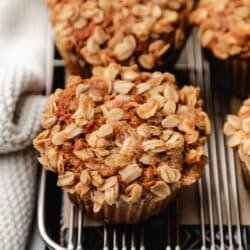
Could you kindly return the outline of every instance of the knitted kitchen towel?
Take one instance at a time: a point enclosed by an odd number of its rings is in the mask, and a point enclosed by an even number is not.
[[[37,162],[35,153],[31,145],[33,139],[40,129],[40,119],[45,106],[46,99],[43,95],[44,87],[44,75],[48,25],[47,18],[47,11],[43,0],[0,0],[0,250],[26,250],[34,206]]]
[[[14,152],[25,148],[30,144],[40,128],[40,120],[39,118],[44,109],[45,103],[44,104],[45,99],[39,92],[41,93],[44,87],[42,84],[42,79],[37,72],[32,72],[33,70],[27,67],[10,65],[0,68],[0,127],[1,131],[0,136],[0,153],[5,153]]]
[[[17,250],[26,249],[27,239],[29,235],[29,229],[33,213],[35,196],[36,169],[34,166],[36,163],[36,155],[33,148],[30,147],[25,150],[0,157],[0,199],[0,250]]]

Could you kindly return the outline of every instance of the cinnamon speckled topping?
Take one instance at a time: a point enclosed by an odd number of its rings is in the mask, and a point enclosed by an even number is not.
[[[51,9],[51,20],[58,47],[62,55],[68,64],[72,63],[84,68],[84,65],[108,65],[111,61],[120,62],[127,65],[137,63],[146,69],[152,69],[157,65],[162,63],[161,57],[169,51],[180,48],[183,43],[187,24],[188,14],[191,10],[193,6],[193,0],[156,0],[152,1],[138,0],[118,0],[114,1],[100,0],[93,0],[89,1],[79,0],[46,0]]]
[[[90,196],[94,204],[93,211],[98,212],[102,207],[104,202],[111,204],[121,199],[131,204],[145,198],[154,201],[165,199],[177,188],[194,183],[201,175],[207,160],[206,153],[203,146],[210,131],[210,122],[208,116],[202,109],[203,102],[200,98],[200,88],[187,86],[177,90],[174,74],[156,72],[152,73],[140,72],[136,66],[122,67],[112,62],[108,67],[96,67],[93,71],[93,77],[89,79],[82,79],[76,76],[70,77],[68,81],[68,87],[64,90],[57,90],[49,99],[45,113],[42,119],[43,132],[35,138],[34,145],[41,155],[39,161],[48,170],[58,173],[58,186],[62,187],[67,191],[78,195],[81,199]]]
[[[250,0],[201,0],[197,9],[191,15],[191,21],[199,26],[199,36],[203,47],[212,51],[215,56],[221,59],[226,59],[232,56],[239,56],[243,58],[250,58]]]

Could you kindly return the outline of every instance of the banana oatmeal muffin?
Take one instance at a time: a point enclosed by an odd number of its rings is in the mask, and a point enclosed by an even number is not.
[[[238,113],[238,115],[228,115],[227,120],[227,121],[224,126],[224,132],[227,136],[231,136],[230,137],[228,141],[228,146],[237,149],[240,160],[244,179],[246,187],[250,192],[250,98],[246,100],[245,100],[242,105]]]
[[[135,63],[139,64],[144,69],[151,70],[160,65],[173,65],[184,42],[188,26],[188,16],[193,6],[193,0],[155,0],[151,1],[141,0],[118,0],[114,1],[100,0],[46,0],[51,10],[51,19],[57,46],[61,54],[70,73],[74,74],[89,75],[93,66],[106,66],[111,62],[118,62],[124,65],[131,65]]]
[[[210,62],[212,73],[213,82],[221,86],[233,94],[243,98],[248,97],[250,90],[250,0],[201,0],[196,10],[191,15],[191,22],[197,25],[199,30],[199,37],[206,56]]]
[[[202,108],[203,102],[200,98],[200,89],[192,86],[186,86],[178,90],[175,78],[173,74],[156,72],[152,73],[139,71],[136,65],[127,67],[112,63],[107,67],[93,67],[93,76],[88,79],[82,79],[78,76],[70,76],[66,90],[59,89],[50,97],[42,121],[43,132],[35,138],[34,145],[41,155],[38,161],[48,170],[59,174],[57,184],[69,193],[71,200],[88,214],[98,219],[103,219],[109,223],[136,223],[162,211],[182,187],[191,185],[201,177],[207,158],[204,146],[207,136],[210,131],[210,120]]]

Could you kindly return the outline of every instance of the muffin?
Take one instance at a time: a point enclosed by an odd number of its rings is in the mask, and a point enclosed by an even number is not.
[[[69,193],[70,199],[87,214],[95,218],[110,223],[138,223],[163,210],[183,186],[188,186],[194,183],[202,174],[207,158],[204,145],[210,130],[210,122],[208,116],[202,109],[203,102],[200,98],[200,91],[199,87],[185,86],[178,91],[174,74],[155,72],[154,73],[140,72],[137,66],[121,66],[112,62],[108,67],[93,67],[93,76],[88,79],[82,79],[78,76],[71,76],[68,80],[67,88],[63,90],[59,89],[50,97],[41,123],[44,131],[35,138],[34,145],[41,155],[39,161],[46,170],[58,173],[57,185]]]
[[[242,105],[238,113],[238,115],[228,115],[227,120],[227,121],[224,126],[224,132],[227,136],[231,136],[230,137],[228,141],[228,146],[234,148],[238,151],[238,155],[240,159],[242,170],[243,175],[246,187],[250,192],[250,98],[246,100],[245,100]]]
[[[90,75],[93,66],[106,66],[111,62],[118,62],[124,65],[131,65],[135,63],[139,65],[144,69],[151,70],[158,66],[167,65],[173,65],[177,58],[184,41],[188,27],[188,17],[193,5],[193,0],[170,0],[166,1],[156,0],[152,1],[140,0],[119,0],[115,1],[95,0],[88,1],[80,0],[46,0],[51,10],[51,20],[57,46],[65,62],[66,66],[71,74],[80,74],[84,76]]]
[[[247,98],[250,91],[250,0],[201,0],[196,10],[191,15],[191,22],[197,25],[199,29],[199,36],[201,44],[204,49],[205,54],[209,61],[212,74],[213,82],[220,86],[232,94],[242,98]]]

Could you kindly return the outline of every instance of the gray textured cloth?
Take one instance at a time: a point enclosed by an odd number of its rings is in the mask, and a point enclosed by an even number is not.
[[[43,0],[1,0],[0,3],[0,242],[0,250],[21,250],[26,248],[33,212],[36,186],[36,172],[37,164],[36,155],[31,145],[33,139],[40,129],[40,118],[45,106],[46,99],[42,94],[44,87],[44,75],[47,32],[48,25],[46,8]]]

